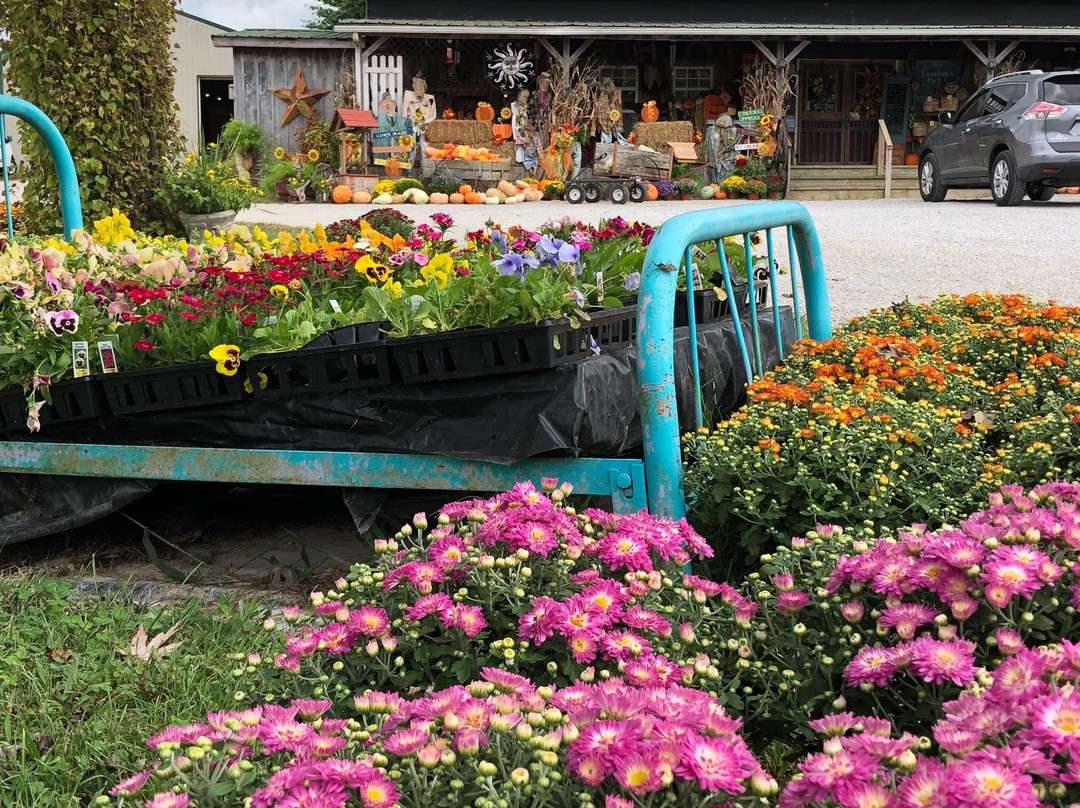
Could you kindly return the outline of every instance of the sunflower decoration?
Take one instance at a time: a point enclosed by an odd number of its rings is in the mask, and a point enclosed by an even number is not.
[[[320,155],[317,149],[311,148],[306,154],[306,158],[308,162],[316,163],[319,159]]]
[[[622,119],[622,115],[621,110],[614,108],[609,109],[608,117],[610,124],[615,124],[620,123]]]
[[[500,109],[499,116],[500,120],[505,121],[509,121],[512,116],[512,111],[509,106],[505,106]]]
[[[414,146],[415,142],[413,135],[409,134],[403,134],[398,139],[398,145],[406,148],[410,149]]]
[[[775,126],[775,120],[773,116],[769,114],[765,114],[761,118],[758,125],[759,129],[763,134],[766,137],[772,134]]]
[[[277,160],[283,160],[288,156],[286,151],[283,147],[279,146],[274,149],[274,158]]]

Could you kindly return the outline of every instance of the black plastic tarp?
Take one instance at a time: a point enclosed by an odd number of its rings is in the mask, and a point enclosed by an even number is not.
[[[31,439],[61,442],[416,453],[505,464],[536,456],[616,456],[640,453],[641,441],[634,348],[620,350],[548,370],[384,387],[352,392],[275,398],[257,397],[232,404],[99,419],[48,426]],[[150,484],[108,480],[66,480],[28,475],[0,475],[0,544],[55,533],[98,518],[150,489]],[[699,327],[697,333],[706,424],[739,407],[745,396],[746,377],[731,318]],[[694,428],[688,328],[675,330],[676,380],[681,428]],[[771,309],[758,312],[765,368],[779,364]],[[791,309],[780,309],[786,346],[793,341],[794,325]],[[743,330],[749,344],[750,332],[748,315]]]

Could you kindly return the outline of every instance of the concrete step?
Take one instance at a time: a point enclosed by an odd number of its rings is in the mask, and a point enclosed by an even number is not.
[[[883,177],[863,178],[811,178],[791,177],[789,181],[789,188],[813,190],[836,190],[849,189],[853,190],[884,189],[885,182]],[[917,179],[901,179],[893,178],[894,187],[901,184],[917,187]]]
[[[797,201],[849,200],[868,199],[881,199],[884,195],[883,187],[878,190],[863,189],[859,190],[820,190],[810,189],[800,190],[796,189],[790,190],[786,198]],[[947,199],[953,200],[964,199],[991,199],[989,190],[973,189],[953,189],[948,192]],[[894,186],[891,199],[920,199],[920,194],[917,188],[898,188]]]

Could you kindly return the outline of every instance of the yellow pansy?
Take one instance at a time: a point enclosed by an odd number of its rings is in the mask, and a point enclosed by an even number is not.
[[[240,362],[240,350],[238,346],[226,344],[222,344],[217,346],[209,352],[209,357],[217,362],[216,371],[223,375],[232,376],[236,374],[239,368]]]
[[[271,286],[269,291],[271,295],[284,301],[289,299],[289,291],[287,287],[281,284],[276,284]]]
[[[369,255],[364,255],[359,258],[354,265],[356,270],[365,276],[371,283],[379,283],[385,281],[391,274],[390,270],[385,266],[378,263]]]
[[[392,298],[396,299],[401,297],[403,292],[401,283],[390,278],[389,277],[382,285],[381,288],[386,291],[390,292]]]

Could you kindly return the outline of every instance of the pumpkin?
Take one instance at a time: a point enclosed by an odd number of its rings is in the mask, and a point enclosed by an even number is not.
[[[472,186],[468,184],[463,184],[459,187],[458,192],[464,195],[472,192],[473,190]]]
[[[513,136],[513,129],[511,124],[503,123],[497,123],[492,125],[493,138],[500,138],[504,140],[510,140]]]
[[[543,192],[536,189],[529,189],[522,192],[526,202],[532,202],[541,200],[543,197]]]
[[[481,204],[484,200],[485,197],[479,193],[474,191],[469,192],[464,194],[464,200],[466,204]]]
[[[518,191],[515,185],[505,180],[500,180],[496,188],[508,196],[516,195]]]
[[[657,121],[659,116],[659,110],[655,101],[649,101],[642,107],[641,116],[641,120],[646,123],[652,123]]]
[[[402,171],[399,159],[396,157],[391,157],[385,161],[384,172],[387,177],[395,177],[401,175]]]
[[[401,194],[392,194],[391,197],[391,204],[403,204],[405,200],[404,196]]]
[[[463,194],[457,192],[449,195],[449,200],[448,200],[450,204],[462,204],[465,202],[465,198]]]
[[[353,192],[352,187],[342,184],[334,187],[332,194],[332,199],[335,203],[344,204],[352,202]]]
[[[437,158],[438,150],[431,146],[429,146],[424,148],[423,152],[426,157],[433,158]]]
[[[431,203],[436,204],[447,204],[449,201],[449,195],[445,194],[446,193],[433,192],[430,196]]]
[[[495,113],[494,108],[490,105],[484,105],[478,104],[475,116],[477,121],[486,122],[490,122],[494,120]]]
[[[448,156],[457,149],[457,145],[451,142],[446,142],[443,147],[443,150]]]
[[[655,201],[658,197],[658,188],[653,183],[649,183],[646,193],[646,199],[649,201]]]
[[[713,195],[713,198],[717,200],[722,200],[727,198],[727,193],[722,189],[717,189]]]
[[[912,154],[906,154],[904,160],[904,166],[917,166],[919,163],[919,156],[916,154],[910,153]]]
[[[716,186],[709,185],[702,188],[699,194],[700,198],[705,200],[714,198],[714,194],[717,189]]]
[[[483,200],[485,204],[492,205],[498,205],[502,200],[497,196],[486,196]]]
[[[368,204],[372,202],[372,195],[367,191],[358,191],[352,195],[352,202],[355,204]]]

